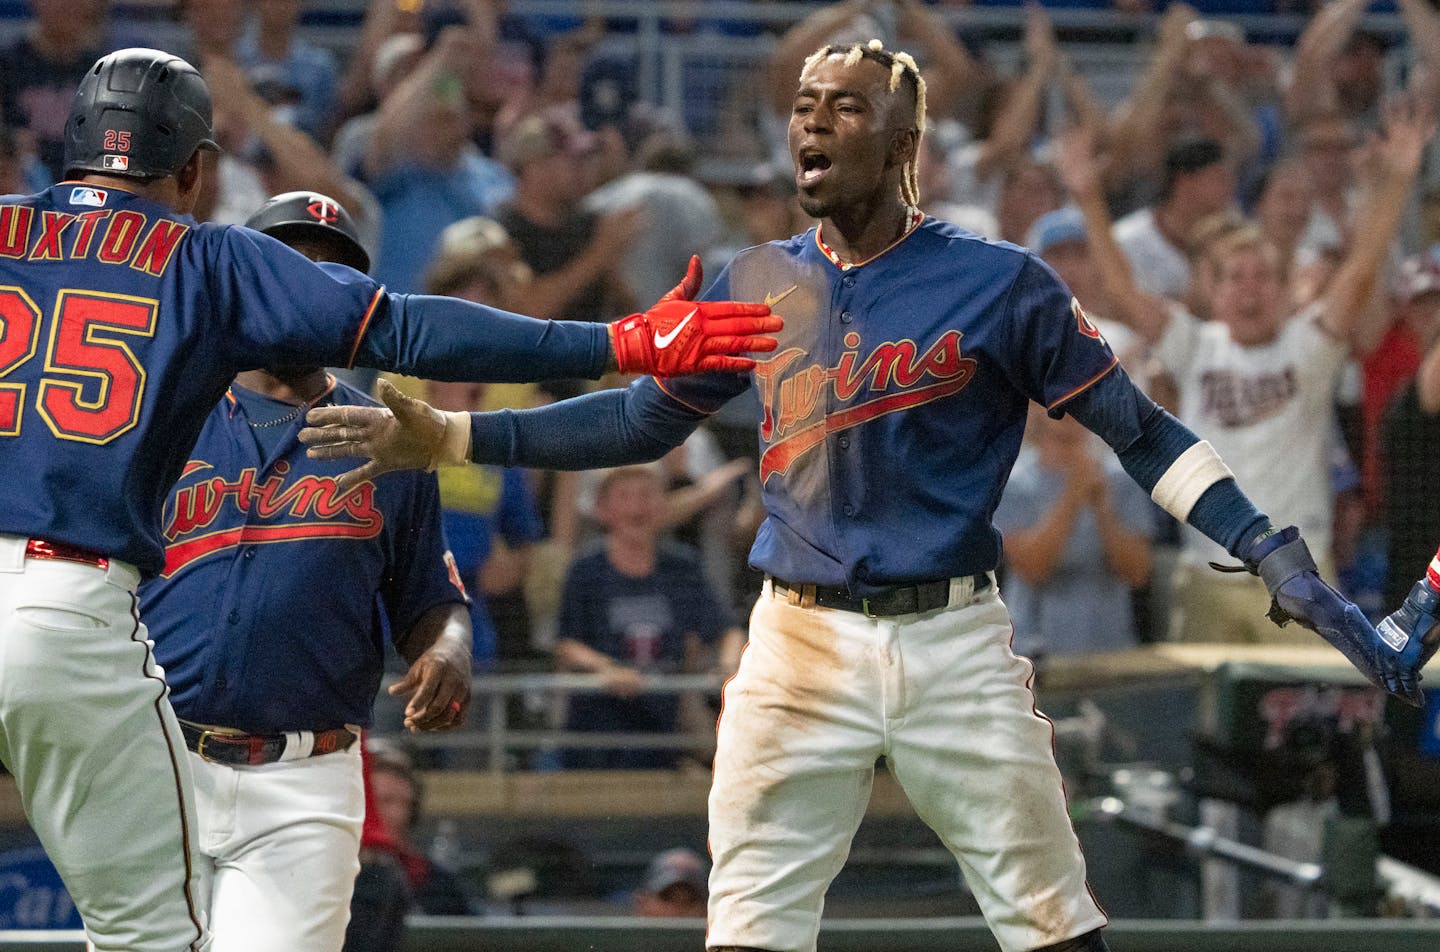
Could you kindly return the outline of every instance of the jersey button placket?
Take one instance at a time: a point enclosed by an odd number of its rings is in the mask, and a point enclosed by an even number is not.
[[[839,333],[841,347],[848,350],[857,346],[859,336],[852,326],[856,317],[852,307],[855,297],[854,288],[858,281],[854,273],[847,273],[839,280],[840,288],[835,291],[832,306],[838,310],[838,321],[843,329]],[[832,485],[838,488],[844,485],[844,460],[832,451],[830,459]],[[834,389],[830,389],[826,398],[834,401],[828,409],[832,414],[846,408],[838,399]],[[839,509],[845,519],[852,519],[857,511],[857,505],[846,501]],[[849,445],[849,436],[839,436],[834,439],[833,447],[844,451]],[[839,533],[843,539],[846,531],[842,529]],[[843,498],[843,493],[837,491],[836,496]]]

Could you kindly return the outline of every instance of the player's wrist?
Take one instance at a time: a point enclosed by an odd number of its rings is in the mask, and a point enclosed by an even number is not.
[[[471,415],[464,411],[439,411],[444,425],[444,431],[436,456],[429,468],[433,471],[442,466],[460,465],[468,463],[470,459],[471,435]]]
[[[635,313],[610,324],[608,328],[611,342],[615,368],[622,373],[642,373],[649,372],[646,347],[649,324],[644,313]]]

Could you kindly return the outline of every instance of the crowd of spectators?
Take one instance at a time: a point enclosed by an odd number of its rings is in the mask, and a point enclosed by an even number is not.
[[[649,304],[679,278],[692,252],[716,270],[735,249],[809,228],[795,201],[782,132],[800,62],[821,43],[875,37],[915,53],[928,77],[930,114],[920,179],[923,209],[986,236],[1031,245],[1072,287],[1085,311],[1146,390],[1215,445],[1278,524],[1298,523],[1329,576],[1377,616],[1396,604],[1440,540],[1440,508],[1427,504],[1440,402],[1440,178],[1429,147],[1440,66],[1440,11],[1427,0],[1275,2],[1264,9],[1305,18],[1294,42],[1252,41],[1223,4],[1120,0],[1107,4],[1146,28],[1125,98],[1105,104],[1041,5],[1015,10],[1014,58],[968,32],[962,2],[797,2],[800,20],[667,18],[667,36],[743,36],[771,50],[769,60],[738,69],[699,106],[720,133],[705,140],[638,90],[634,64],[616,53],[633,21],[529,15],[500,0],[372,0],[342,48],[307,40],[301,0],[177,0],[163,10],[174,50],[195,62],[211,83],[221,144],[198,217],[237,224],[273,193],[304,188],[338,197],[358,221],[379,277],[391,290],[452,294],[531,314],[602,322]],[[642,689],[648,673],[732,669],[756,582],[743,560],[755,527],[755,437],[742,406],[718,414],[690,443],[648,471],[607,476],[468,468],[444,474],[448,538],[476,606],[476,669],[603,671],[617,705],[602,720],[616,729],[674,728],[674,711],[653,718]],[[1014,603],[1018,646],[1041,657],[1166,640],[1272,640],[1262,586],[1203,568],[1214,552],[1143,499],[1075,427],[1039,419],[997,518],[1006,539],[1004,592]],[[99,53],[125,45],[152,45],[148,26],[103,0],[33,0],[25,33],[0,53],[0,189],[26,192],[60,176],[62,126],[75,80]],[[581,391],[586,384],[444,385],[408,382],[445,409],[531,406]],[[682,604],[645,581],[680,570],[702,581],[703,600]],[[1382,8],[1398,29],[1377,33],[1364,18]]]
[[[770,54],[685,97],[686,115],[666,113],[641,93],[623,40],[633,21],[517,13],[503,0],[373,0],[341,48],[307,40],[302,0],[179,0],[113,9],[108,0],[32,0],[24,33],[0,53],[0,193],[32,192],[61,177],[63,127],[75,82],[99,54],[124,46],[154,45],[157,10],[170,48],[201,68],[214,94],[218,140],[198,218],[239,224],[274,193],[304,188],[337,197],[353,214],[382,281],[393,291],[447,294],[540,316],[607,322],[652,302],[679,279],[691,254],[701,255],[712,278],[737,249],[811,228],[797,204],[783,132],[801,62],[821,44],[877,37],[917,55],[930,87],[920,186],[922,209],[985,236],[1032,247],[1077,294],[1077,317],[1102,333],[1143,388],[1215,446],[1277,525],[1299,524],[1326,575],[1376,618],[1397,605],[1440,541],[1440,510],[1428,492],[1440,467],[1440,166],[1431,142],[1440,95],[1440,9],[1429,0],[1274,0],[1268,3],[1105,0],[1015,7],[1013,42],[985,45],[966,25],[967,0],[790,0],[801,19],[666,18],[667,37],[744,37]],[[754,410],[735,401],[660,464],[605,473],[543,473],[474,466],[441,473],[446,534],[474,606],[476,671],[578,671],[602,674],[606,693],[574,696],[567,715],[535,698],[514,700],[511,725],[666,734],[713,719],[715,700],[646,693],[652,674],[734,671],[759,580],[744,562],[759,516]],[[1038,659],[1173,640],[1278,643],[1263,585],[1246,575],[1219,576],[1205,565],[1219,553],[1153,505],[1078,425],[1038,413],[995,520],[1005,539],[1002,589],[1016,621],[1016,649]],[[1114,8],[1140,26],[1140,53],[1119,102],[1104,103],[1044,7]],[[445,410],[533,406],[583,391],[583,381],[493,386],[402,382]],[[694,915],[704,887],[698,858],[676,850],[658,857],[635,901],[645,915]],[[428,911],[464,911],[458,885],[402,836],[392,885]],[[704,763],[705,750],[631,748],[516,759],[528,767],[664,767]],[[379,745],[374,792],[399,832],[414,828],[420,783],[410,760]],[[1291,41],[1252,37],[1226,14],[1291,13],[1303,24]],[[1366,15],[1383,11],[1398,28],[1371,30]],[[382,862],[372,867],[378,896],[389,882]]]

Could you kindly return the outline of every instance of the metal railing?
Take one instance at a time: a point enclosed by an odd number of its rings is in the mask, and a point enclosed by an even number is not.
[[[539,672],[477,675],[471,680],[472,702],[468,725],[453,731],[406,735],[406,745],[423,749],[485,751],[487,770],[498,775],[508,769],[510,753],[526,751],[557,751],[563,749],[616,749],[629,748],[703,751],[714,745],[713,732],[594,732],[510,725],[511,698],[543,698],[547,707],[554,711],[569,696],[609,693],[602,676],[594,674]],[[643,693],[669,695],[718,695],[724,679],[718,674],[646,674]],[[392,732],[379,725],[375,732],[379,737]],[[388,697],[382,686],[381,703]],[[388,678],[385,687],[394,681]]]

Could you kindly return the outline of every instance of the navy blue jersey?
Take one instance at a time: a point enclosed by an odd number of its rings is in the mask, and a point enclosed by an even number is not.
[[[707,298],[765,302],[786,319],[777,351],[760,361],[753,375],[705,375],[654,384],[697,411],[711,412],[749,386],[757,388],[762,408],[759,464],[767,514],[750,555],[753,565],[784,579],[850,587],[859,594],[896,583],[985,572],[998,565],[1000,538],[991,521],[1021,443],[1029,400],[1059,413],[1066,402],[1118,366],[1116,358],[1059,278],[1037,257],[1013,245],[988,241],[929,217],[898,243],[870,261],[844,266],[819,241],[816,231],[740,252],[707,293]]]
[[[703,573],[697,550],[677,543],[663,543],[658,547],[654,570],[644,577],[629,576],[615,568],[602,545],[577,556],[567,572],[559,611],[557,636],[578,641],[597,651],[641,671],[671,673],[683,670],[685,636],[694,634],[705,644],[715,644],[732,621]]]
[[[575,640],[621,663],[644,672],[676,673],[683,670],[687,635],[695,635],[706,645],[715,645],[732,621],[703,573],[697,551],[677,543],[661,543],[652,572],[642,577],[628,575],[613,567],[603,544],[576,557],[567,573],[559,609],[557,637]],[[566,721],[570,729],[589,731],[675,731],[680,701],[675,694],[644,694],[631,698],[587,694],[571,696]],[[628,750],[609,756],[566,757],[571,766],[616,767],[673,767],[677,754],[643,755],[637,761]]]
[[[297,438],[301,419],[290,420],[272,453],[263,450],[244,404],[229,395],[213,407],[179,480],[166,501],[163,519],[166,559],[163,573],[140,586],[141,608],[180,718],[260,733],[323,729],[348,723],[367,725],[382,673],[385,629],[400,641],[431,607],[465,601],[440,525],[438,485],[433,473],[388,473],[341,496],[334,478],[353,466],[353,461],[320,462],[309,459]],[[319,404],[374,405],[369,397],[338,383]]]
[[[158,522],[162,505],[207,417],[237,371],[259,367],[364,364],[442,379],[531,379],[543,376],[599,376],[607,353],[604,327],[532,320],[448,299],[387,294],[373,280],[341,265],[317,265],[272,238],[243,228],[200,224],[126,190],[71,182],[56,185],[34,196],[0,198],[0,473],[0,533],[46,538],[122,559],[152,576],[164,562]]]

